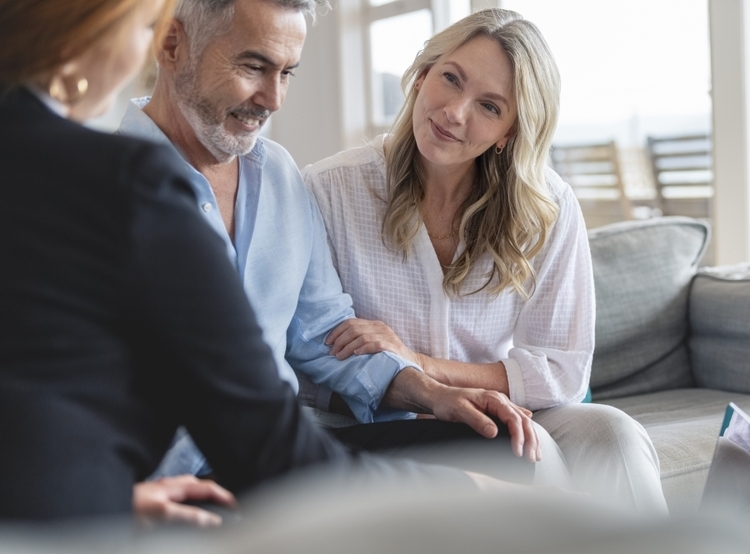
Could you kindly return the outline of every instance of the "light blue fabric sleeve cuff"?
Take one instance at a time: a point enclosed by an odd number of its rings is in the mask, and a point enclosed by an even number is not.
[[[205,473],[210,472],[210,468],[207,464],[206,459],[194,443],[190,435],[184,427],[180,427],[174,437],[172,445],[162,460],[158,468],[147,480],[151,480],[188,474],[193,475],[201,475]]]
[[[386,421],[415,419],[417,414],[408,411],[382,407],[379,405],[392,381],[404,368],[411,367],[423,373],[423,369],[420,366],[393,353],[385,351],[372,356],[388,358],[397,364],[395,371],[386,371],[378,372],[377,383],[373,383],[371,372],[363,373],[357,378],[368,391],[373,387],[379,391],[377,403],[372,403],[365,408],[361,403],[351,397],[343,397],[360,423],[368,423]],[[382,378],[387,375],[387,379]]]

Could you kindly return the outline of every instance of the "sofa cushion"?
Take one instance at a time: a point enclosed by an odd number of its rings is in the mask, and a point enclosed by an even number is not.
[[[660,461],[661,479],[666,499],[672,516],[693,512],[698,508],[713,453],[727,404],[732,401],[746,411],[750,408],[750,395],[730,392],[695,388],[687,388],[609,400],[605,402],[621,409],[643,425],[652,440]]]
[[[687,329],[687,301],[689,285],[706,246],[709,233],[707,224],[693,219],[681,217],[665,217],[654,219],[619,223],[591,230],[589,234],[596,291],[596,346],[592,365],[591,384],[594,401],[679,387],[693,386],[686,343]]]
[[[707,268],[696,275],[691,286],[689,316],[691,332],[688,341],[694,377],[698,386],[741,392],[750,393],[750,263],[739,266]]]

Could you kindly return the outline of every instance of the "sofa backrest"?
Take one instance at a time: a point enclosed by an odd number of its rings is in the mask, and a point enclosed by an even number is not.
[[[690,333],[688,340],[692,369],[697,386],[750,394],[750,264],[701,269],[693,280],[690,293],[689,309]]]
[[[591,384],[594,400],[693,386],[686,341],[688,329],[687,304],[689,285],[708,242],[709,226],[701,221],[683,217],[664,217],[646,220],[624,222],[594,229],[589,232],[596,292],[596,345],[592,365]]]

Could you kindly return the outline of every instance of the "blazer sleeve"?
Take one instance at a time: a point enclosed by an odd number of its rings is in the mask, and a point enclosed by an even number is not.
[[[236,491],[296,467],[336,460],[344,463],[349,458],[343,446],[307,418],[297,403],[292,388],[279,378],[270,349],[266,346],[242,286],[225,253],[225,245],[200,217],[187,179],[182,174],[181,161],[166,149],[150,146],[142,150],[133,162],[129,247],[126,266],[128,324],[150,360],[136,380],[147,400],[178,424],[184,424],[224,484]]]

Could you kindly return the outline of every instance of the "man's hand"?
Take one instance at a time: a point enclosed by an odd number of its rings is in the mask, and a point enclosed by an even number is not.
[[[513,452],[520,457],[524,455],[529,461],[534,462],[541,460],[540,444],[533,425],[530,411],[514,404],[502,393],[480,389],[460,388],[443,385],[413,368],[406,368],[397,375],[392,382],[383,401],[386,406],[423,413],[430,413],[445,421],[465,423],[487,438],[494,438],[498,432],[497,426],[488,416],[495,417],[509,428]]]
[[[353,355],[372,354],[384,351],[390,351],[409,361],[421,366],[420,356],[408,348],[388,325],[380,321],[374,321],[356,318],[352,318],[343,322],[331,331],[325,342],[331,346],[330,354],[342,360]]]
[[[202,528],[217,527],[222,524],[222,519],[219,515],[197,507],[183,504],[185,502],[210,502],[232,508],[238,506],[233,494],[210,480],[201,480],[191,475],[183,475],[138,483],[134,486],[133,507],[136,518],[141,524],[150,525],[158,521],[187,523]]]

